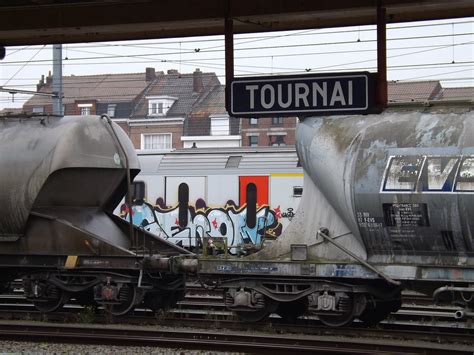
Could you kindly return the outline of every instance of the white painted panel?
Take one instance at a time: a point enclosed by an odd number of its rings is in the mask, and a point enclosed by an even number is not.
[[[279,219],[284,229],[287,227],[290,221],[292,213],[296,214],[301,197],[295,197],[293,194],[293,187],[298,186],[303,187],[303,175],[293,175],[286,176],[271,175],[270,182],[269,203],[273,211],[278,208],[281,213],[282,217]]]
[[[228,200],[233,200],[237,205],[239,201],[239,177],[236,175],[213,175],[208,177],[208,192],[207,190],[208,198],[207,205],[210,207],[224,207]]]
[[[206,187],[206,177],[202,176],[194,177],[166,177],[166,206],[174,206],[178,204],[178,188],[181,183],[186,183],[189,188],[189,205],[194,206],[197,199],[204,199],[204,201],[207,201]]]
[[[135,179],[135,181],[143,181],[145,184],[145,201],[151,204],[156,204],[156,200],[160,197],[164,199],[165,191],[164,177],[156,174],[144,174],[140,173]]]

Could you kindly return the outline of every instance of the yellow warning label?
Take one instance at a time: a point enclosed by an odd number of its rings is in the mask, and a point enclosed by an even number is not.
[[[70,256],[68,256],[65,264],[65,268],[67,269],[71,269],[76,267],[78,260],[78,256],[72,255]]]

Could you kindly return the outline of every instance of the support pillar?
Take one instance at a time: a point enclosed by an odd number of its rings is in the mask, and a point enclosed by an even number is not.
[[[58,115],[63,115],[63,111],[62,96],[63,96],[62,89],[62,44],[55,44],[53,47],[53,67],[52,90],[53,95],[54,93],[53,100],[53,114]]]
[[[387,75],[387,64],[386,41],[386,8],[382,6],[381,1],[378,1],[377,8],[377,77],[377,90],[376,95],[377,105],[381,108],[386,108],[388,100]]]
[[[226,91],[226,107],[229,112],[231,96],[230,95],[231,82],[234,77],[234,53],[233,30],[233,20],[227,16],[225,19],[225,69]]]

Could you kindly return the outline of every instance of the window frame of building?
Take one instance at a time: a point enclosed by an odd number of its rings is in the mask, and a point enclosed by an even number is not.
[[[44,106],[36,106],[32,108],[32,112],[35,113],[44,113]]]
[[[252,147],[258,146],[258,138],[260,138],[256,135],[250,135],[252,136],[248,136],[249,142],[249,146]]]
[[[171,150],[172,148],[172,133],[142,133],[140,138],[140,149],[145,150]],[[153,141],[149,142],[146,141],[150,139],[153,140],[152,136],[153,137],[160,137],[158,136],[166,137],[164,136],[169,137],[167,142],[165,138],[165,141],[162,147],[153,146],[156,144],[160,144],[158,143],[154,143]]]
[[[145,98],[148,100],[148,108],[147,115],[150,117],[165,117],[169,110],[178,99],[179,98],[168,96],[150,96]]]
[[[282,125],[283,123],[283,117],[272,117],[271,122],[272,125]]]
[[[81,116],[85,116],[93,114],[92,113],[93,104],[91,103],[78,103],[77,106],[79,110]]]
[[[107,115],[110,117],[115,117],[116,110],[116,106],[118,105],[115,104],[108,104],[107,109]]]
[[[87,107],[89,106],[85,107],[80,107],[80,115],[82,116],[86,116],[91,115],[91,107]]]
[[[269,135],[269,145],[272,146],[285,146],[287,145],[285,141],[285,135]]]
[[[249,125],[258,125],[258,119],[254,117],[251,117],[249,120]]]

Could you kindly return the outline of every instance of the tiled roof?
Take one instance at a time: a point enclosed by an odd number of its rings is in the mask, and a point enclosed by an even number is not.
[[[228,114],[225,107],[225,86],[222,85],[217,86],[207,95],[197,102],[189,116],[185,131],[185,136],[197,136],[210,135],[211,117],[213,115],[226,115]],[[239,134],[239,119],[235,118],[230,118],[230,134],[233,135]]]
[[[148,113],[147,96],[170,96],[178,99],[171,107],[167,113],[166,117],[184,117],[190,113],[194,105],[200,98],[204,96],[217,85],[221,85],[215,73],[202,73],[203,90],[200,92],[194,92],[193,79],[193,74],[184,74],[175,73],[171,74],[157,74],[156,78],[150,86],[142,95],[138,103],[132,118],[142,118],[147,116]]]
[[[388,82],[388,96],[389,102],[400,102],[419,101],[434,100],[441,90],[441,86],[439,81],[420,81],[416,82]]]
[[[88,75],[86,76],[67,76],[63,77],[63,104],[71,103],[77,100],[96,100],[99,102],[113,102],[130,101],[136,98],[146,87],[150,83],[145,81],[145,72],[141,73],[121,74]],[[37,95],[28,100],[24,105],[46,105],[52,103],[51,98]],[[41,88],[39,92],[48,93],[52,93],[52,86],[50,82]]]
[[[444,88],[441,93],[440,98],[440,99],[445,100],[452,100],[461,99],[474,100],[474,87],[455,87],[451,88]]]
[[[21,114],[23,111],[23,109],[21,108],[5,108],[1,110],[0,111],[0,115],[17,114]]]
[[[190,116],[195,116],[206,117],[210,115],[217,114],[227,114],[225,107],[225,85],[221,85],[214,87],[214,89],[194,106]]]

